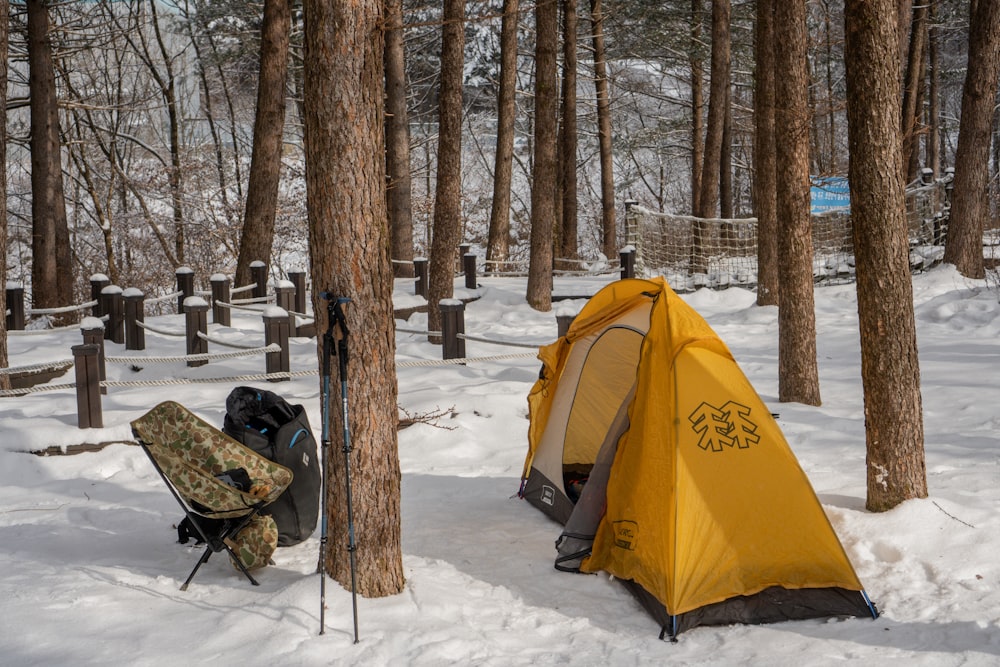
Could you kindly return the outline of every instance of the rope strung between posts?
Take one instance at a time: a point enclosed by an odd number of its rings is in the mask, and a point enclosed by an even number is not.
[[[53,391],[67,389],[75,389],[77,383],[67,383],[69,384],[49,385],[45,385],[20,389],[0,390],[0,397],[6,397],[21,396],[33,393],[45,391]]]
[[[174,356],[152,357],[142,357],[110,356],[104,358],[107,363],[135,364],[164,363],[196,361],[207,361],[228,359],[282,351],[280,345],[274,343],[264,347],[250,348],[238,351],[225,353],[208,353]]]
[[[8,330],[6,334],[13,336],[35,335],[48,334],[73,330],[80,330],[80,324],[73,324],[60,327],[56,327],[45,329],[15,330]],[[110,319],[107,314],[98,319],[106,322]]]
[[[149,304],[161,302],[171,300],[176,298],[183,294],[183,291],[175,291],[173,293],[161,296],[148,299],[144,299],[144,304]]]
[[[93,307],[99,303],[96,299],[79,305],[75,305],[53,308],[32,308],[28,309],[28,315],[32,316],[37,315],[59,314],[66,313]]]
[[[548,345],[551,341],[543,343],[523,343],[508,341],[503,341],[493,340],[466,334],[456,334],[456,338],[473,341],[504,346],[527,348],[531,348],[536,349],[545,345]]]
[[[72,358],[57,361],[14,367],[4,368],[0,368],[0,375],[9,375],[17,373],[28,373],[61,368],[67,366],[72,366],[74,362]]]
[[[196,330],[195,334],[202,340],[226,347],[243,350],[254,350],[259,349],[260,345],[246,345],[225,341],[211,336]]]
[[[182,332],[168,331],[163,329],[159,329],[142,321],[137,320],[136,325],[145,330],[165,336],[186,338],[186,332]]]
[[[239,294],[256,289],[257,285],[252,283],[251,284],[231,289],[230,292],[231,295]]]
[[[395,366],[399,368],[424,367],[444,365],[463,365],[469,363],[474,363],[534,358],[538,355],[527,353],[500,355],[481,357],[472,357],[458,358],[443,360],[436,360],[432,359],[426,360],[398,361]]]
[[[238,304],[241,305],[245,304],[264,303],[269,303],[275,300],[275,295],[269,295],[269,296],[249,298],[247,299],[232,299],[230,303],[234,305]]]
[[[256,307],[240,305],[236,305],[235,303],[229,303],[221,301],[216,301],[214,304],[222,307],[227,308],[251,312],[260,313],[265,309],[261,307]]]

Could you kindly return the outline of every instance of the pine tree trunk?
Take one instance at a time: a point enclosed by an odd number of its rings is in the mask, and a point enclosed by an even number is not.
[[[845,22],[850,162],[849,173],[861,343],[867,452],[867,508],[872,511],[885,511],[908,499],[927,497],[919,369],[905,210],[903,173],[900,169],[902,137],[898,110],[899,82],[893,57],[897,42],[892,0],[848,0],[845,7]]]
[[[399,593],[404,587],[400,535],[400,474],[396,436],[397,404],[392,288],[385,182],[383,81],[383,43],[381,37],[381,3],[376,0],[327,1],[306,0],[303,7],[305,15],[305,42],[304,105],[307,199],[313,292],[317,332],[327,332],[327,305],[320,292],[351,299],[344,309],[349,328],[347,389],[350,459],[357,568],[357,590],[363,596],[376,597]],[[324,455],[329,475],[325,502],[328,524],[327,571],[346,588],[350,586],[345,454],[337,358],[332,359],[329,412],[332,445]],[[317,335],[318,353],[322,363],[322,335]]]
[[[601,0],[592,0],[590,5],[594,55],[595,89],[597,105],[598,131],[600,160],[601,186],[602,249],[605,256],[612,259],[617,253],[614,175],[613,170],[613,154],[609,88],[608,81],[604,32],[604,20]]]
[[[980,1],[970,19],[970,31],[968,65],[962,100],[961,117],[955,163],[954,186],[944,261],[954,264],[961,274],[970,278],[983,278],[985,274],[983,259],[982,236],[989,213],[988,192],[991,127],[1000,71],[1000,2]]]
[[[755,41],[755,52],[756,56],[754,114],[755,125],[754,160],[754,201],[757,220],[758,271],[757,304],[761,306],[779,304],[778,277],[777,183],[776,178],[774,110],[775,78],[773,41],[774,37],[774,0],[757,0],[757,15]]]
[[[819,406],[820,398],[816,352],[816,336],[812,269],[813,247],[811,236],[809,163],[810,119],[808,106],[807,33],[805,0],[788,0],[775,3],[775,118],[776,136],[779,279],[780,298],[779,315],[779,401],[792,401]]]
[[[63,183],[57,97],[48,11],[44,0],[27,0],[28,44],[30,107],[30,131],[32,210],[32,305],[37,308],[48,308],[68,305],[71,299],[73,281]]]
[[[536,24],[534,161],[531,197],[531,246],[526,296],[529,306],[540,311],[551,310],[552,278],[552,243],[556,208],[557,178],[557,146],[558,86],[557,67],[558,21],[557,2],[536,3],[535,12]]]
[[[563,62],[561,144],[559,153],[561,170],[561,225],[559,258],[578,259],[578,202],[577,164],[578,140],[577,117],[577,40],[578,22],[576,0],[563,0],[563,38],[564,53]],[[564,268],[573,269],[578,267],[571,265]]]
[[[501,263],[508,259],[510,234],[510,212],[514,133],[516,116],[517,38],[518,0],[504,0],[501,30],[500,55],[500,81],[498,95],[497,145],[495,158],[493,191],[487,249],[487,271],[504,269]]]
[[[246,285],[252,282],[250,267],[255,260],[270,263],[278,196],[285,116],[285,98],[291,19],[290,0],[265,0],[261,33],[260,59],[252,154],[243,227],[240,243],[235,280],[235,285]]]
[[[7,53],[9,24],[9,0],[0,0],[0,53]],[[7,215],[0,215],[0,276],[6,276],[7,238]],[[5,368],[9,366],[6,316],[0,320],[0,368]],[[6,164],[6,114],[0,122],[0,163]],[[0,64],[0,90],[7,90],[8,68],[8,59],[4,58]],[[0,183],[0,211],[6,211],[7,190],[5,178]],[[0,313],[6,313],[6,289],[0,292]],[[9,375],[0,375],[0,389],[10,389]]]
[[[704,129],[703,115],[704,111],[703,88],[704,67],[701,52],[701,38],[703,14],[702,0],[691,0],[691,25],[690,50],[692,126],[691,131],[692,156],[691,167],[691,215],[696,216],[700,215],[701,207],[700,203],[701,183],[705,148],[703,135]]]
[[[921,4],[913,9],[913,14],[903,87],[902,118],[902,165],[906,182],[912,181],[919,176],[919,140],[922,112],[922,82],[926,72],[923,64],[926,58],[926,47],[928,12],[928,4]]]
[[[429,267],[428,312],[428,326],[431,331],[441,330],[440,300],[453,297],[457,255],[462,223],[461,156],[463,67],[464,63],[464,2],[460,0],[445,0],[442,36],[439,106],[439,132],[437,174],[433,222],[433,234]]]
[[[387,190],[387,200],[390,229],[394,276],[399,277],[413,277],[414,273],[412,262],[414,255],[411,191],[409,118],[407,104],[402,0],[386,0],[385,65],[386,97],[386,159],[388,179]]]

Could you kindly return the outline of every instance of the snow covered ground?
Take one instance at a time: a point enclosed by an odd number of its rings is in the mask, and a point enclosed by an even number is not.
[[[770,625],[696,628],[672,644],[658,640],[658,627],[622,587],[607,577],[558,573],[552,566],[559,527],[515,496],[526,450],[526,396],[539,367],[530,350],[468,341],[468,357],[525,354],[514,359],[422,368],[404,362],[439,358],[440,351],[415,334],[398,333],[400,407],[412,414],[444,413],[434,424],[419,423],[398,433],[403,473],[402,528],[406,591],[384,599],[359,599],[360,643],[353,644],[350,594],[330,579],[327,586],[326,635],[319,636],[319,579],[315,572],[318,538],[275,552],[276,565],[257,572],[261,585],[253,588],[218,554],[203,567],[187,592],[177,590],[199,553],[174,541],[179,508],[140,450],[128,444],[111,444],[99,452],[41,458],[24,452],[48,447],[130,440],[128,422],[162,400],[175,399],[220,427],[230,383],[109,389],[103,400],[105,429],[79,430],[72,389],[0,399],[0,664],[5,665],[518,665],[641,665],[676,664],[833,665],[861,663],[940,666],[1000,665],[1000,308],[997,290],[942,267],[914,277],[930,496],[879,515],[865,512],[865,445],[856,303],[853,284],[816,289],[822,407],[777,403],[777,309],[755,307],[753,294],[744,290],[701,291],[685,296],[726,341],[783,428],[867,590],[883,614],[878,620],[806,621]],[[554,313],[537,313],[524,304],[524,281],[483,278],[480,298],[466,308],[466,331],[490,339],[546,343],[557,334]],[[263,372],[263,358],[253,357],[188,369],[182,363],[108,366],[109,380],[221,377]],[[11,364],[16,366],[67,358],[80,333],[71,331],[40,336],[10,336]],[[254,383],[305,405],[319,436],[319,381],[313,376],[282,383]],[[215,335],[246,343],[261,339],[259,318],[241,313]],[[315,367],[315,342],[293,339],[292,371]],[[179,340],[147,333],[147,355],[181,355]],[[600,284],[581,280],[557,284],[556,293],[591,294]],[[159,327],[182,329],[180,317],[149,318]],[[399,327],[424,330],[427,317],[417,313]],[[409,306],[414,298],[398,291],[396,305]],[[557,309],[579,309],[583,300],[557,304]],[[126,355],[123,346],[108,345],[107,355]]]

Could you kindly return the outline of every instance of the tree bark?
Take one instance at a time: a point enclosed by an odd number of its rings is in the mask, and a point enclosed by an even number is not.
[[[901,166],[904,170],[905,181],[909,182],[919,176],[919,137],[921,132],[923,80],[926,74],[925,68],[928,14],[928,4],[922,3],[913,9],[912,24],[903,85],[902,118],[902,161]]]
[[[754,110],[755,136],[753,157],[755,174],[753,191],[757,224],[758,269],[757,282],[757,305],[779,305],[778,272],[777,190],[775,149],[775,95],[774,42],[774,0],[757,0],[756,14],[755,53],[756,57]]]
[[[517,53],[517,32],[519,0],[504,0],[500,44],[500,81],[498,95],[497,145],[495,157],[493,192],[487,247],[487,271],[503,269],[502,263],[508,259],[510,235],[510,213],[513,155],[513,145],[516,115]]]
[[[411,198],[410,139],[406,81],[402,0],[386,0],[385,65],[386,99],[386,160],[388,179],[387,187],[391,242],[394,276],[399,277],[414,277],[413,261],[414,255],[413,228]]]
[[[944,261],[954,264],[960,273],[969,278],[983,278],[985,274],[983,259],[982,237],[989,211],[988,192],[991,126],[1000,72],[1000,2],[978,2],[974,13],[970,17],[970,31],[967,73],[963,92],[961,116],[955,162],[954,186]]]
[[[32,305],[37,308],[48,308],[68,305],[72,301],[73,287],[73,275],[63,183],[58,108],[48,10],[45,0],[27,0],[30,119],[31,184],[32,192]]]
[[[352,301],[344,307],[350,333],[346,398],[334,389],[325,407],[330,418],[330,434],[344,433],[341,399],[347,401],[357,569],[357,592],[373,598],[398,593],[404,588],[400,534],[400,473],[396,435],[397,401],[391,267],[385,191],[383,49],[380,0],[305,0],[304,106],[307,202],[313,295],[317,332],[328,331],[328,302],[319,295],[323,290]],[[350,587],[344,456],[341,439],[332,438],[337,444],[324,450],[328,479],[326,501],[329,542],[324,556],[328,572],[345,587]],[[322,363],[322,337],[318,335],[318,354]],[[337,375],[337,359],[330,374]],[[330,386],[339,386],[336,376]]]
[[[561,172],[561,225],[559,258],[578,259],[578,202],[577,163],[578,141],[577,114],[577,59],[578,31],[577,0],[563,0],[563,59],[561,143],[559,152]]]
[[[691,174],[691,215],[696,216],[700,215],[700,204],[701,182],[705,150],[703,114],[704,110],[703,89],[704,66],[701,51],[701,38],[703,14],[702,0],[691,0],[691,27],[690,48],[692,127],[691,131],[692,151]]]
[[[779,401],[792,401],[818,406],[821,402],[818,377],[812,265],[813,249],[811,235],[809,161],[810,121],[808,105],[807,34],[805,0],[789,0],[775,3],[775,120],[776,136],[779,279],[780,298],[779,317]]]
[[[899,84],[894,56],[897,44],[893,0],[847,0],[845,7],[846,65],[850,160],[849,173],[861,344],[867,452],[867,509],[885,512],[907,499],[927,497],[918,355],[911,280],[901,154],[900,116],[898,112]]]
[[[6,277],[7,237],[7,224],[6,205],[7,195],[6,178],[0,181],[0,229],[0,276]],[[0,0],[0,53],[7,53],[9,37],[9,0]],[[0,320],[0,368],[5,368],[9,366],[6,316]],[[0,121],[0,163],[6,164],[6,113]],[[7,91],[8,67],[8,59],[4,57],[0,63],[0,90]],[[0,390],[10,388],[10,379],[8,375],[0,375]],[[6,289],[0,292],[0,313],[6,313]]]
[[[557,153],[558,80],[557,71],[558,15],[556,2],[542,2],[535,5],[536,26],[534,160],[531,194],[531,245],[526,295],[527,303],[536,310],[547,311],[551,309],[552,278],[552,243],[556,206],[557,180]]]
[[[607,71],[603,10],[601,0],[591,0],[590,7],[593,38],[595,83],[600,161],[602,247],[605,257],[612,258],[617,252],[614,173],[613,168],[613,153],[609,82]]]
[[[439,131],[437,177],[433,221],[433,234],[429,267],[428,312],[428,326],[430,331],[439,331],[441,327],[440,300],[453,297],[457,249],[460,240],[462,208],[461,169],[462,102],[464,55],[464,2],[460,0],[445,0],[442,35],[439,104]]]
[[[270,264],[276,214],[283,142],[288,54],[291,23],[291,12],[289,0],[265,0],[261,30],[260,61],[252,154],[243,227],[234,282],[238,286],[250,284],[252,280],[250,267],[252,262],[261,261]]]

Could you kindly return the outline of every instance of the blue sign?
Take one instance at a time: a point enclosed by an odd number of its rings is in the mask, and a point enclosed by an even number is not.
[[[850,194],[848,181],[847,177],[811,177],[811,213],[815,214],[835,209],[848,209],[850,205]]]

